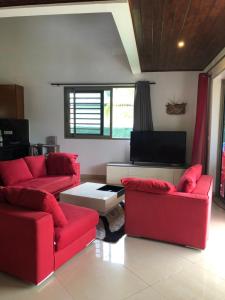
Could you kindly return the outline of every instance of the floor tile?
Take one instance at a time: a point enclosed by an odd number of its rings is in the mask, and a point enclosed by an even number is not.
[[[178,253],[172,251],[168,251],[169,248],[175,249],[181,246],[176,246],[168,245],[164,243],[142,239],[127,237],[125,243],[126,250],[125,253],[125,266],[130,270],[136,274],[143,280],[150,285],[163,279],[167,278],[173,274],[178,272],[182,270],[185,266],[191,265],[192,263],[176,254]]]
[[[213,205],[209,238],[206,250],[202,251],[161,242],[124,236],[116,245],[97,240],[57,270],[44,284],[37,286],[25,283],[10,276],[0,273],[0,300],[20,300],[24,299],[41,300],[98,300],[104,299],[111,300],[198,300],[225,300],[225,211]]]
[[[138,292],[131,296],[125,299],[126,300],[165,300],[165,298],[156,291],[150,287],[149,287],[145,289],[139,292]]]
[[[151,287],[167,300],[221,300],[225,300],[225,281],[220,278],[214,274],[209,272],[206,270],[195,265],[193,265],[183,269],[182,271],[178,273],[173,275],[167,279],[160,282]]]
[[[0,300],[22,300],[26,299],[39,300],[74,300],[69,294],[62,286],[55,277],[54,275],[52,276],[42,284],[40,286],[36,286],[32,284],[25,283],[22,281],[5,274],[0,273]]]
[[[104,299],[111,300],[123,299],[147,287],[148,286],[132,272],[126,269],[124,265],[120,263],[114,263],[110,262],[102,256],[99,257],[99,250],[94,246],[76,261],[74,259],[74,264],[71,264],[66,268],[60,270],[55,273],[57,278],[67,291],[76,299],[82,300],[97,299],[99,300]]]

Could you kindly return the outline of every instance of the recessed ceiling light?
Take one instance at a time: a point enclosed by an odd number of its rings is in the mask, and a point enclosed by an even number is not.
[[[185,42],[183,40],[179,40],[181,41],[178,41],[177,46],[179,48],[183,48],[185,46]]]

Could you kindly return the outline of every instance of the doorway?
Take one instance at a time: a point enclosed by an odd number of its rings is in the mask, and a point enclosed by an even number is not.
[[[220,158],[219,166],[220,171],[219,178],[219,195],[222,200],[225,201],[225,82],[223,79],[222,84],[222,90],[221,88],[222,96],[222,103],[221,107],[222,109],[222,113],[221,132],[221,144],[219,156]]]

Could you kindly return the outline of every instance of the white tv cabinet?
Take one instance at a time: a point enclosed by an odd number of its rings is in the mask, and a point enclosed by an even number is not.
[[[154,178],[168,181],[176,185],[178,183],[179,179],[185,170],[185,168],[183,167],[169,166],[160,166],[142,165],[127,163],[108,163],[106,167],[106,180],[107,184],[121,184],[121,178],[126,177],[131,177],[150,178]]]

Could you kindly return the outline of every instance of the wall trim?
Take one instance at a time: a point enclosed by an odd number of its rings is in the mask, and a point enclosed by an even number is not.
[[[221,72],[225,70],[225,66],[224,68],[225,62],[225,48],[221,51],[220,51],[218,55],[208,64],[204,70],[204,72],[210,73],[210,76],[211,74],[213,78],[220,74]]]

